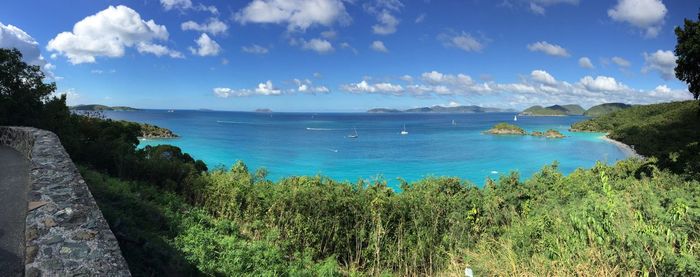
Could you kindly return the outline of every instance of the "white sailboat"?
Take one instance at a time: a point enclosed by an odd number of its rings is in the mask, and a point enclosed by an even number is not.
[[[399,133],[402,135],[407,135],[408,133],[406,129],[405,125],[404,123],[403,130]]]
[[[353,127],[354,131],[354,134],[351,134],[346,137],[350,138],[357,138],[359,137],[357,132],[355,127],[354,129]]]
[[[517,115],[515,115],[513,121],[517,121]]]
[[[452,126],[457,125],[455,120],[452,120],[452,125],[454,125]]]

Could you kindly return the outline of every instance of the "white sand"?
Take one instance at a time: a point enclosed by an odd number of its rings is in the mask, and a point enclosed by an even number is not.
[[[606,135],[601,137],[601,139],[602,139],[616,145],[619,148],[626,154],[630,157],[640,158],[643,159],[644,157],[636,152],[633,148],[626,144],[616,140],[610,138]]]

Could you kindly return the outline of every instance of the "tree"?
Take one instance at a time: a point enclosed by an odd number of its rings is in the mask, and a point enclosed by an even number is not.
[[[675,50],[675,54],[677,57],[677,65],[675,68],[675,73],[677,78],[688,83],[690,92],[691,92],[696,100],[700,97],[700,13],[699,13],[697,22],[689,19],[685,19],[683,28],[679,26],[675,28],[675,33],[677,37],[677,44]]]
[[[44,104],[55,101],[64,102],[61,98],[51,97],[51,95],[56,89],[55,83],[43,83],[45,76],[40,67],[36,65],[29,65],[22,61],[22,55],[20,51],[16,49],[4,49],[0,48],[0,125],[21,125],[36,126],[43,114]]]

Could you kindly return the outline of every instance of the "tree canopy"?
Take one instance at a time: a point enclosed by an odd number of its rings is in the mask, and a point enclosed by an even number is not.
[[[700,12],[698,15],[698,21],[694,21],[690,19],[685,19],[683,27],[679,26],[674,29],[677,37],[677,44],[675,50],[675,54],[677,57],[677,65],[675,68],[675,73],[677,78],[688,83],[690,91],[696,100],[700,95]]]

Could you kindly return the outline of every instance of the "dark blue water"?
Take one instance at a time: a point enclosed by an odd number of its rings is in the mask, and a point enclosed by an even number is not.
[[[379,114],[357,113],[267,113],[232,112],[143,110],[132,112],[105,112],[106,117],[154,124],[171,129],[182,137],[175,139],[142,141],[142,145],[169,144],[178,146],[198,159],[204,160],[210,167],[222,166],[229,168],[236,160],[242,160],[252,169],[263,167],[267,168],[273,181],[288,175],[309,175],[322,174],[338,180],[356,181],[360,178],[371,180],[383,178],[395,185],[397,176],[410,181],[429,176],[454,176],[467,179],[481,186],[486,177],[497,177],[510,171],[518,171],[524,177],[528,177],[545,165],[558,161],[563,172],[568,173],[579,167],[591,167],[596,161],[611,162],[626,158],[626,154],[615,145],[601,139],[602,134],[590,133],[569,133],[568,129],[572,123],[585,119],[581,117],[519,117],[517,122],[513,122],[514,113],[462,114]],[[494,136],[481,133],[500,121],[514,123],[529,131],[556,129],[568,136],[563,139],[550,139],[527,136]],[[359,137],[354,139],[346,137],[354,132],[356,128]],[[399,135],[405,124],[409,135]]]

